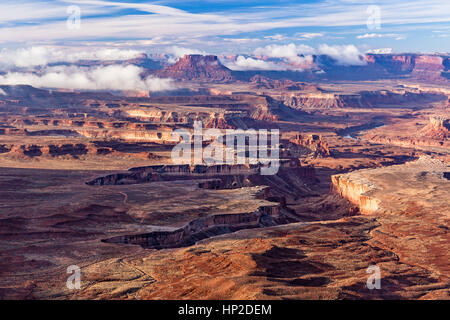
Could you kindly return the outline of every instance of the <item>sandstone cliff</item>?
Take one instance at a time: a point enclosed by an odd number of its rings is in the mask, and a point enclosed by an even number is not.
[[[382,213],[400,213],[412,205],[407,203],[416,202],[415,206],[435,207],[435,213],[440,212],[445,215],[449,213],[448,193],[450,185],[450,181],[446,177],[447,173],[450,169],[450,165],[446,164],[440,160],[432,158],[428,156],[423,156],[417,160],[405,164],[373,169],[364,169],[344,174],[336,175],[332,176],[333,189],[351,202],[359,206],[361,213],[365,214]],[[429,202],[433,199],[434,202]]]

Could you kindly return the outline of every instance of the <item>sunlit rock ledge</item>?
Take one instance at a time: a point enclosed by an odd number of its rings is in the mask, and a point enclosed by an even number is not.
[[[396,165],[372,169],[365,169],[343,174],[336,175],[332,176],[333,189],[343,197],[359,207],[362,214],[385,213],[391,213],[402,212],[414,202],[414,207],[422,209],[426,208],[430,209],[435,208],[434,212],[441,212],[448,215],[449,211],[449,207],[448,194],[450,194],[450,180],[448,180],[448,172],[450,172],[450,165],[440,160],[431,158],[427,156],[422,156],[417,160],[400,165]]]

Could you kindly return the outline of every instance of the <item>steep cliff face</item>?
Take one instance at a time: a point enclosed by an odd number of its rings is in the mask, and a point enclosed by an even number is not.
[[[368,63],[369,66],[374,65],[378,65],[385,69],[387,73],[395,74],[400,75],[410,73],[414,69],[415,63],[415,55],[402,55],[380,54],[370,54],[366,55],[365,59]]]
[[[422,91],[413,92],[406,90],[393,90],[389,91],[385,90],[379,91],[362,91],[357,94],[346,94],[324,93],[319,92],[315,93],[299,93],[284,95],[280,97],[286,105],[295,109],[320,108],[340,108],[347,107],[351,108],[372,107],[381,104],[390,105],[408,102],[432,101],[444,99],[445,95],[440,93],[420,92]]]
[[[276,224],[275,219],[280,217],[281,205],[275,203],[272,205],[266,205],[259,207],[257,211],[232,214],[223,214],[211,215],[193,220],[181,228],[171,231],[157,231],[145,234],[127,235],[104,240],[104,242],[132,244],[136,244],[146,248],[152,248],[156,249],[169,248],[188,246],[193,244],[200,240],[211,237],[236,231],[242,229],[256,228]]]
[[[370,191],[372,191],[376,186],[368,180],[362,179],[354,180],[349,174],[345,175],[333,175],[332,178],[333,189],[340,194],[340,195],[359,207],[362,214],[370,214],[375,212],[379,209],[380,205],[380,200],[377,199],[370,195]]]
[[[210,81],[227,82],[232,80],[231,70],[222,65],[216,56],[208,55],[209,56],[195,55],[185,55],[184,57],[179,59],[175,64],[154,72],[157,76],[167,77],[179,80]]]

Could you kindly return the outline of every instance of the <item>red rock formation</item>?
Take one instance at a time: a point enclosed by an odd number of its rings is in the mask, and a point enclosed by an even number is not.
[[[446,79],[444,73],[448,70],[447,61],[449,57],[437,55],[395,54],[380,54],[372,55],[370,54],[365,56],[368,63],[368,67],[380,66],[384,68],[387,73],[393,76],[396,75],[407,75],[412,78],[420,80],[439,81],[445,81]]]
[[[154,72],[157,76],[172,78],[178,80],[190,80],[206,82],[211,81],[226,82],[232,80],[231,70],[222,65],[216,56],[208,55],[209,56],[195,55],[185,55],[184,57],[179,59],[175,64]]]
[[[429,124],[421,130],[421,134],[424,136],[434,139],[441,140],[445,140],[450,138],[450,120],[448,117],[440,116],[432,116],[431,115]]]
[[[323,140],[322,136],[316,135],[304,135],[298,134],[293,138],[288,140],[290,143],[307,148],[311,150],[313,154],[311,155],[314,157],[321,157],[330,156],[330,152],[328,144]]]
[[[368,193],[376,187],[370,182],[363,179],[354,179],[349,175],[333,175],[332,178],[333,189],[337,192],[343,197],[347,199],[352,203],[358,206],[362,214],[370,214],[376,212],[379,208],[380,201],[377,199],[370,196]]]

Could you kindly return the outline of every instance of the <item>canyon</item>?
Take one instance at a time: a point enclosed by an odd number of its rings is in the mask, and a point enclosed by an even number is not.
[[[449,57],[445,55],[393,54],[365,54],[363,64],[356,66],[341,65],[328,56],[314,55],[309,69],[302,71],[233,71],[222,64],[222,57],[195,54],[182,56],[173,64],[158,62],[145,55],[120,63],[144,67],[144,75],[174,79],[177,88],[171,91],[149,92],[56,90],[20,85],[0,85],[0,299],[450,299],[449,241],[450,185],[449,110],[450,106]],[[279,168],[274,175],[261,175],[263,163],[174,163],[171,152],[181,139],[175,133],[181,129],[192,135],[196,120],[206,129],[215,129],[226,135],[226,130],[279,130]],[[71,265],[80,266],[82,273],[82,289],[73,291],[66,288],[67,269]],[[366,285],[368,266],[380,266],[382,290],[369,290]],[[209,137],[200,143],[202,149],[225,144]],[[101,63],[84,61],[88,65]]]

